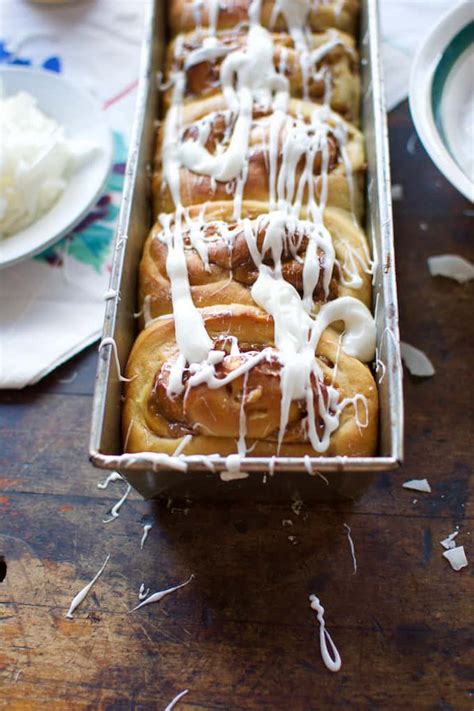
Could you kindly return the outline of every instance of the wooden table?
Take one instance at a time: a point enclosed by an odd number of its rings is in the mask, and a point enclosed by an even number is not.
[[[289,505],[157,504],[132,495],[115,522],[104,525],[102,520],[123,489],[121,482],[102,492],[95,487],[101,476],[87,461],[89,422],[97,353],[92,347],[35,387],[2,394],[0,550],[8,571],[0,587],[1,706],[11,709],[163,709],[180,690],[189,689],[177,709],[214,709],[469,709],[474,703],[469,662],[471,602],[470,568],[455,573],[443,557],[440,542],[459,525],[459,539],[474,564],[468,491],[473,452],[473,282],[464,286],[429,274],[426,257],[452,251],[473,260],[472,208],[439,174],[416,139],[406,104],[390,116],[393,182],[403,186],[403,200],[394,203],[402,338],[427,351],[438,371],[432,379],[422,380],[406,376],[406,463],[401,472],[380,475],[358,503],[314,504],[295,514]],[[317,593],[326,608],[326,623],[343,659],[342,671],[332,675],[320,659],[317,621],[308,604],[308,593]],[[193,572],[193,582],[164,600],[127,616],[142,582],[154,592],[183,581]],[[112,558],[104,574],[71,622],[64,617],[72,598],[95,574],[109,552]],[[428,477],[434,491],[422,495],[402,489],[403,480]],[[344,524],[350,525],[358,562],[355,575]],[[155,522],[143,550],[139,550],[143,522]]]

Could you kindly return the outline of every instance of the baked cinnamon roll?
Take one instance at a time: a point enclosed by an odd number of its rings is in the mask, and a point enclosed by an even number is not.
[[[373,378],[367,366],[345,353],[342,337],[329,329],[320,336],[315,356],[301,358],[298,364],[298,384],[292,383],[296,361],[291,362],[275,345],[274,324],[271,317],[254,308],[234,305],[228,308],[218,307],[199,311],[209,338],[210,349],[208,359],[199,366],[180,363],[180,352],[175,337],[175,322],[171,316],[156,320],[139,335],[128,361],[123,420],[125,450],[129,452],[147,451],[173,454],[180,445],[184,454],[233,454],[239,441],[254,456],[271,456],[278,452],[283,456],[326,455],[368,456],[375,451],[377,432],[377,392]],[[284,399],[288,386],[293,387],[291,400]]]
[[[359,0],[173,0],[170,4],[170,23],[175,38],[168,50],[164,89],[164,116],[158,131],[152,190],[156,222],[146,242],[140,266],[139,293],[143,328],[128,359],[123,416],[124,449],[128,452],[148,451],[168,454],[260,456],[372,456],[377,444],[377,390],[369,366],[375,352],[375,324],[369,310],[371,299],[371,260],[363,229],[365,162],[363,137],[357,127],[359,96],[358,57],[354,40],[359,8]]]
[[[187,271],[193,303],[199,307],[229,304],[255,305],[250,289],[257,279],[259,262],[280,270],[283,277],[296,289],[311,311],[316,312],[322,304],[341,296],[351,296],[360,300],[369,308],[371,300],[371,267],[368,246],[363,232],[346,212],[333,208],[326,209],[322,225],[295,218],[280,212],[266,213],[266,203],[244,202],[242,211],[244,219],[232,221],[233,206],[231,202],[216,202],[186,210],[182,219],[182,232]],[[163,215],[152,229],[145,245],[139,271],[139,307],[148,320],[173,312],[171,286],[167,268],[170,242],[176,219],[175,215]]]
[[[169,4],[169,19],[172,33],[187,32],[196,28],[212,33],[217,30],[226,29],[249,23],[253,18],[265,27],[278,32],[301,32],[307,28],[313,32],[317,32],[334,27],[354,35],[357,29],[360,1],[358,0],[171,0]]]
[[[285,204],[299,211],[305,207],[311,215],[328,206],[338,207],[354,213],[358,221],[362,220],[364,207],[363,192],[366,165],[362,133],[327,108],[294,99],[289,102],[287,112],[273,110],[271,106],[255,108],[252,115],[235,114],[227,108],[222,94],[184,105],[181,112],[181,125],[177,129],[175,112],[169,111],[159,132],[156,153],[156,170],[153,180],[155,214],[174,211],[179,203],[183,206],[225,200],[234,195],[234,219],[240,218],[242,200],[266,201],[270,210]]]
[[[353,37],[336,30],[329,30],[324,32],[310,35],[306,38],[307,50],[303,52],[297,50],[293,39],[288,34],[272,34],[270,38],[273,50],[273,63],[276,71],[288,80],[289,93],[291,97],[327,104],[347,120],[358,124],[360,94],[359,59]],[[245,49],[248,34],[242,30],[237,32],[229,30],[210,37],[198,31],[179,36],[168,46],[165,77],[164,108],[169,109],[172,99],[172,79],[176,72],[184,71],[186,80],[183,99],[187,102],[206,98],[222,91],[220,73],[223,62],[230,53]]]

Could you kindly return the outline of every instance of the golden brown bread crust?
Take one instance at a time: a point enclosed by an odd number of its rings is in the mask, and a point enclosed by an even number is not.
[[[354,39],[347,34],[333,30],[308,36],[308,47],[310,51],[319,50],[320,52],[327,46],[333,47],[321,55],[321,60],[316,63],[315,69],[319,70],[323,66],[329,68],[330,106],[347,120],[358,124],[360,95],[359,58]],[[165,87],[174,71],[186,69],[186,83],[184,97],[185,102],[206,98],[220,92],[220,68],[225,55],[209,60],[186,66],[192,52],[202,49],[206,37],[200,32],[195,31],[179,37],[179,43],[176,39],[168,46],[165,76]],[[301,99],[305,98],[318,103],[323,101],[327,88],[325,79],[326,72],[311,72],[307,82],[307,96],[305,94],[300,52],[295,49],[291,37],[286,34],[272,34],[275,69],[288,78],[290,96]],[[245,47],[248,35],[242,31],[236,32],[222,32],[217,35],[219,44],[232,50]],[[172,87],[164,92],[163,102],[165,113],[171,104]]]
[[[209,242],[208,268],[190,243],[189,238],[185,239],[185,251],[187,267],[193,302],[199,307],[233,304],[256,306],[249,291],[258,276],[258,270],[251,257],[243,235],[243,226],[233,242],[232,250],[224,237],[216,238],[216,220],[225,222],[228,229],[236,229],[236,224],[232,219],[233,206],[231,202],[208,203],[207,209],[195,206],[190,208],[188,216],[191,220],[201,219],[209,225],[206,238]],[[335,208],[328,208],[324,214],[325,225],[332,237],[338,264],[334,271],[330,287],[329,299],[345,296],[351,296],[360,300],[369,308],[371,304],[371,278],[367,256],[369,252],[364,233],[355,224],[350,214]],[[162,238],[163,230],[158,222],[153,227],[145,244],[139,271],[139,311],[146,302],[146,311],[149,317],[154,318],[172,312],[171,288],[166,268],[167,247]],[[283,276],[302,294],[302,266],[287,249],[283,257]],[[268,204],[249,202],[243,204],[243,217],[249,217],[255,230],[256,218],[268,212]],[[350,262],[362,284],[357,288],[341,284],[341,267],[344,280],[348,281],[348,272],[344,267]],[[314,295],[316,311],[320,304],[328,300],[321,287],[322,273]],[[306,241],[302,240],[297,251],[299,259],[303,258],[306,250]],[[258,244],[260,250],[264,237],[264,231],[259,231]]]
[[[193,436],[183,449],[183,454],[230,454],[236,452],[244,377],[240,377],[227,386],[211,390],[204,384],[186,389],[184,395],[169,397],[165,392],[170,365],[177,359],[178,351],[174,334],[174,323],[171,316],[155,321],[139,335],[130,355],[126,375],[132,380],[126,384],[123,417],[124,450],[128,452],[148,451],[172,454],[188,433]],[[367,410],[357,404],[357,419],[353,403],[341,410],[339,426],[332,434],[325,456],[371,456],[376,452],[378,398],[375,383],[368,367],[338,349],[338,335],[328,328],[322,336],[317,349],[317,360],[324,376],[323,395],[327,386],[332,384],[339,393],[339,401],[361,395],[367,399]],[[279,362],[270,360],[251,369],[244,396],[247,432],[246,441],[254,456],[270,456],[276,453],[281,395]],[[201,310],[206,329],[216,348],[222,350],[223,334],[237,337],[243,351],[258,351],[273,345],[273,322],[271,317],[255,308],[235,305],[227,308],[218,307]],[[300,402],[292,402],[289,423],[280,452],[282,456],[316,455],[306,436],[304,408]],[[227,355],[223,364],[221,376],[238,366],[233,356]]]
[[[335,134],[330,133],[328,142],[329,156],[329,165],[327,185],[327,205],[354,212],[358,221],[362,222],[364,210],[363,192],[366,166],[363,136],[354,126],[339,119],[347,134],[346,151],[351,170],[349,180],[339,140]],[[269,111],[254,115],[249,140],[248,172],[242,195],[243,200],[270,201],[268,148],[270,139]],[[203,117],[208,116],[211,127],[206,147],[212,153],[218,144],[226,146],[228,142],[228,114],[224,97],[219,94],[207,99],[185,105],[183,109],[183,136],[193,141],[198,133],[198,123]],[[181,203],[185,207],[212,201],[225,201],[235,190],[235,181],[224,182],[214,181],[206,175],[198,174],[183,166],[179,169],[180,177]],[[158,131],[155,159],[156,169],[152,182],[155,217],[161,212],[173,212],[175,207],[170,191],[163,179],[161,160],[163,139],[166,126],[165,122]],[[289,116],[309,128],[313,111],[318,110],[313,103],[292,99],[289,105]],[[312,170],[315,195],[319,197],[322,185],[320,174],[321,168],[321,153],[318,149],[314,155]],[[282,164],[281,151],[282,141],[287,134],[287,126],[280,132],[277,174]],[[297,165],[295,173],[297,186],[305,167],[304,155]],[[308,191],[306,187],[303,196],[303,206],[308,200]],[[331,128],[337,118],[327,120]]]
[[[361,319],[369,343],[373,325],[365,309],[356,301],[337,302],[337,297],[354,297],[370,307],[371,287],[367,241],[358,224],[363,219],[365,166],[364,137],[348,120],[357,123],[359,111],[358,57],[353,38],[358,20],[359,0],[243,0],[170,0],[169,11],[173,33],[183,32],[168,49],[164,97],[165,123],[159,128],[152,188],[155,214],[161,216],[146,242],[140,266],[139,300],[149,322],[135,343],[127,364],[123,414],[124,450],[131,453],[143,451],[174,454],[178,446],[184,455],[230,454],[246,452],[250,456],[373,456],[377,448],[378,393],[369,367],[343,352],[339,319],[319,337],[315,355],[308,346],[309,312],[320,313],[323,324],[345,317],[349,342],[352,316]],[[296,221],[295,215],[318,224],[323,216],[328,232]],[[283,7],[294,16],[290,33],[284,14],[274,11]],[[355,351],[368,360],[371,346]],[[301,11],[310,8],[303,32]],[[258,27],[257,9],[262,23],[273,35]],[[214,22],[210,8],[219,9]],[[176,315],[177,344],[171,291]],[[317,323],[312,337],[320,336]],[[211,372],[215,381],[205,382]]]
[[[306,23],[312,32],[319,32],[331,27],[335,27],[355,36],[357,30],[360,6],[360,0],[316,0],[312,0],[310,4],[310,12]],[[196,28],[196,19],[193,9],[193,0],[169,0],[169,12],[170,28],[173,35],[182,32],[187,32]],[[252,0],[222,0],[217,23],[217,29],[221,30],[235,27],[238,23],[246,23],[249,19],[248,11]],[[272,12],[275,4],[273,0],[262,0],[260,21],[263,26],[277,32],[284,32],[288,31],[284,17],[279,15],[274,26],[272,24]],[[209,27],[209,0],[205,0],[202,4],[202,16],[200,22],[203,27]]]

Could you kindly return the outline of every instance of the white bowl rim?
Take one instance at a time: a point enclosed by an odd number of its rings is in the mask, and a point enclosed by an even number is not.
[[[63,227],[51,236],[31,247],[21,250],[8,250],[11,254],[4,255],[2,249],[9,240],[22,235],[23,230],[0,241],[0,270],[6,268],[37,255],[44,251],[70,233],[89,213],[96,203],[98,199],[104,192],[113,164],[114,153],[111,129],[104,120],[102,126],[107,137],[106,145],[101,145],[106,162],[106,170],[104,166],[102,179],[95,192],[79,212]],[[73,91],[83,104],[87,104],[95,111],[100,111],[100,105],[94,97],[81,88],[77,86],[60,74],[40,67],[19,65],[0,65],[0,81],[2,73],[11,73],[47,76],[48,80],[59,85],[66,85],[69,90]],[[54,212],[55,205],[53,205],[46,215]],[[24,229],[30,229],[36,223],[33,224]]]
[[[457,164],[442,141],[435,123],[432,110],[431,97],[432,84],[434,73],[441,57],[458,32],[467,24],[473,20],[472,12],[473,8],[472,0],[465,0],[451,9],[444,15],[427,36],[415,55],[410,75],[409,92],[409,106],[417,132],[424,146],[434,163],[454,187],[473,203],[474,199],[474,185],[468,177]]]

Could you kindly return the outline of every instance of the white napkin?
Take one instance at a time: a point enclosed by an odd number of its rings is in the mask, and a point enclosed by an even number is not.
[[[19,388],[34,383],[98,338],[102,329],[104,306],[103,296],[108,287],[113,236],[121,193],[127,139],[132,120],[143,25],[143,11],[148,0],[87,0],[60,7],[15,0],[0,0],[2,17],[0,53],[0,62],[32,64],[63,73],[65,77],[92,92],[102,104],[114,132],[116,144],[115,169],[107,187],[107,193],[88,220],[67,238],[51,248],[43,255],[0,272],[0,388]],[[406,97],[411,59],[423,36],[442,13],[453,4],[453,0],[380,0],[387,99],[389,109]]]
[[[411,65],[413,58],[425,35],[429,33],[440,17],[456,4],[457,0],[380,0],[379,4],[381,20],[382,50],[387,108],[389,112],[402,101],[407,98]]]
[[[65,77],[93,94],[101,105],[114,133],[115,145],[114,167],[104,195],[87,219],[69,236],[38,257],[0,271],[0,388],[19,388],[34,383],[98,338],[103,325],[104,299],[110,277],[111,251],[122,188],[127,141],[133,117],[143,26],[144,9],[148,0],[101,0],[77,2],[60,7],[13,0],[1,0],[0,63],[30,64],[61,72]]]

